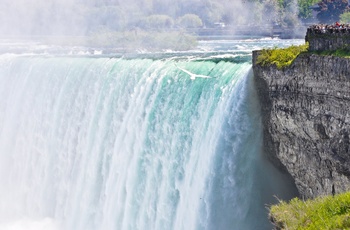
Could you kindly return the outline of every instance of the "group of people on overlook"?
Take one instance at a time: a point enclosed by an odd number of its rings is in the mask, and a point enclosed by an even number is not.
[[[329,24],[331,25],[325,24],[318,24],[312,25],[308,28],[311,30],[317,33],[327,33],[325,32],[333,33],[344,32],[342,33],[349,32],[350,32],[350,24],[341,24],[338,22],[333,23],[335,24]]]

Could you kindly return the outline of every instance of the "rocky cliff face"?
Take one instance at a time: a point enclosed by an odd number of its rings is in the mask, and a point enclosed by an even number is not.
[[[294,179],[301,196],[305,198],[312,198],[320,195],[331,194],[345,191],[350,189],[350,66],[350,59],[310,54],[303,54],[298,57],[291,66],[283,70],[277,70],[275,66],[263,67],[256,64],[257,51],[253,51],[253,67],[257,89],[261,102],[264,127],[264,138],[265,152],[273,162],[281,168],[288,171]]]

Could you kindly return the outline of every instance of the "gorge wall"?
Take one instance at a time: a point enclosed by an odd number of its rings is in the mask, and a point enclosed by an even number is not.
[[[280,168],[287,171],[294,179],[301,196],[305,198],[313,198],[320,195],[333,194],[345,191],[350,189],[350,64],[350,59],[328,56],[323,56],[312,54],[300,54],[290,67],[280,70],[273,66],[261,66],[255,63],[259,51],[253,51],[253,65],[254,77],[261,104],[264,129],[264,149],[269,158]]]

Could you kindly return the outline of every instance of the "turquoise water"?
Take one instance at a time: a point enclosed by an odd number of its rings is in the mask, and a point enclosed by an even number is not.
[[[259,103],[256,96],[251,68],[250,54],[245,47],[244,51],[220,53],[220,49],[214,50],[215,56],[205,55],[201,52],[188,54],[170,54],[154,58],[148,56],[140,58],[119,56],[80,56],[31,54],[0,54],[0,177],[0,229],[131,229],[272,229],[267,217],[266,205],[276,202],[275,196],[286,198],[295,196],[293,185],[264,159],[261,151],[262,141],[262,128]],[[205,47],[214,47],[207,43]]]

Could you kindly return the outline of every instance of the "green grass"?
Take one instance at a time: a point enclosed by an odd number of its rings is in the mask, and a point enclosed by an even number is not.
[[[339,57],[350,58],[350,49],[346,48],[347,49],[338,49],[334,51],[329,51],[313,52],[316,54],[328,56],[335,56]]]
[[[296,46],[294,45],[287,48],[281,48],[265,49],[261,50],[258,57],[257,58],[257,64],[259,64],[263,66],[275,65],[278,69],[281,69],[290,65],[299,54],[303,52],[307,52],[308,48],[308,43],[305,43],[307,44]]]
[[[289,203],[282,201],[279,204],[271,206],[270,211],[270,216],[278,228],[278,229],[291,230],[331,230],[350,229],[350,192],[347,193],[331,196],[320,197],[313,200],[302,201],[302,200],[296,198],[291,200]]]

